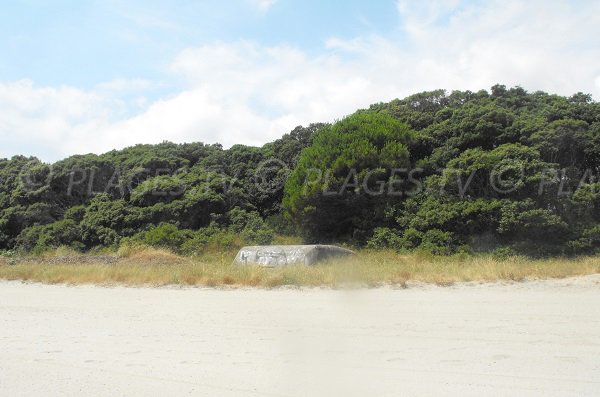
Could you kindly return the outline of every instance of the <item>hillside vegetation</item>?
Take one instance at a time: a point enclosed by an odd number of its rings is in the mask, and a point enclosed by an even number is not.
[[[244,244],[299,242],[298,236],[307,242],[327,242],[398,251],[420,250],[442,255],[460,252],[493,252],[498,255],[528,254],[533,256],[595,254],[600,248],[600,104],[581,93],[566,97],[497,85],[488,91],[431,91],[369,107],[332,124],[314,124],[296,129],[264,147],[233,146],[229,149],[203,143],[140,145],[99,155],[77,155],[49,165],[35,158],[21,156],[0,160],[0,250],[38,253],[62,245],[78,251],[109,249],[138,244],[167,248],[180,254],[201,255],[209,251],[229,250]]]

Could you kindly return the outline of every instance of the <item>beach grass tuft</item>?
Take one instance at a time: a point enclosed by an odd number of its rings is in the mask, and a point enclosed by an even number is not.
[[[302,287],[328,287],[337,288],[351,285],[373,287],[387,285],[405,288],[415,283],[428,283],[446,287],[461,282],[473,282],[520,281],[530,279],[560,278],[600,273],[600,256],[570,258],[532,259],[519,256],[500,258],[489,255],[461,255],[442,257],[420,252],[404,254],[383,250],[360,250],[352,258],[324,263],[314,266],[294,266],[282,268],[245,267],[232,265],[235,252],[212,252],[198,257],[183,257],[167,250],[145,247],[128,247],[110,255],[91,256],[65,251],[53,252],[34,257],[13,258],[0,260],[0,279],[48,283],[148,286],[180,285],[185,286],[274,288],[283,286]]]

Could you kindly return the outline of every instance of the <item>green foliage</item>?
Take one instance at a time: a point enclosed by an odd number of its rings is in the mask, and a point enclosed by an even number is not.
[[[477,251],[510,247],[511,251],[537,255],[585,252],[594,249],[594,229],[600,222],[600,184],[600,105],[584,94],[577,94],[570,98],[497,85],[489,92],[456,91],[449,94],[442,90],[420,93],[401,100],[378,104],[320,131],[311,147],[304,151],[286,186],[284,205],[290,217],[295,220],[309,238],[340,240],[349,238],[360,244],[366,234],[369,246],[402,249],[425,248],[437,253],[452,252],[467,244]],[[329,195],[325,194],[354,179],[353,169],[360,181],[365,169],[372,170],[387,191],[390,181],[385,179],[392,164],[403,164],[403,159],[422,170],[422,189],[415,195],[363,195],[364,187],[352,183],[350,193]],[[367,119],[389,115],[413,128],[410,139],[396,140],[392,136],[379,133],[378,125],[391,132],[394,128],[389,122]],[[322,177],[315,169],[332,174],[330,179]],[[395,184],[405,187],[406,177]]]
[[[366,247],[373,248],[390,248],[399,251],[407,251],[417,249],[429,252],[435,255],[448,255],[457,250],[452,233],[442,231],[437,229],[430,229],[425,232],[421,232],[415,229],[408,229],[400,236],[396,230],[386,228],[376,228]]]
[[[453,243],[453,237],[451,233],[443,231],[436,229],[431,229],[423,234],[422,240],[419,248],[430,252],[436,255],[448,255],[454,252],[455,246]]]
[[[410,158],[407,146],[412,138],[413,134],[409,127],[386,114],[357,113],[333,125],[322,128],[316,136],[311,146],[302,152],[298,164],[287,181],[283,203],[290,216],[298,221],[308,241],[331,240],[355,237],[362,232],[368,232],[384,215],[376,213],[384,204],[384,200],[368,193],[372,191],[380,191],[383,185],[389,184],[392,177],[391,168],[409,167]]]
[[[136,234],[128,241],[134,241],[149,246],[169,249],[178,252],[186,240],[190,238],[192,234],[192,232],[188,230],[179,230],[175,225],[169,224],[161,224],[144,231]]]
[[[265,245],[271,243],[274,237],[274,232],[270,226],[263,220],[257,212],[248,212],[238,208],[233,208],[227,215],[229,225],[228,229],[231,233],[239,235],[245,244]]]
[[[585,230],[580,234],[580,237],[575,240],[569,242],[569,247],[576,252],[591,253],[598,253],[600,250],[600,225],[596,225]]]
[[[508,234],[512,237],[518,239],[527,239],[535,241],[547,241],[552,242],[559,241],[564,238],[564,234],[568,233],[568,227],[567,223],[563,221],[561,217],[546,209],[538,208],[533,208],[531,201],[524,201],[522,202],[512,202],[502,208],[502,212],[498,230],[500,234]]]
[[[124,245],[133,242],[148,246],[168,249],[173,251],[192,255],[201,253],[207,250],[224,250],[244,245],[257,244],[268,244],[272,242],[274,235],[273,231],[256,212],[249,212],[236,207],[224,216],[213,215],[216,219],[209,225],[198,230],[180,229],[175,224],[163,223],[157,226],[151,226],[146,230],[136,233],[131,237],[123,240]]]
[[[260,245],[266,245],[271,243],[273,239],[274,235],[273,231],[269,228],[261,218],[254,218],[248,222],[244,228],[241,233],[242,238],[247,242],[251,244]]]
[[[32,157],[19,156],[0,160],[0,250],[38,251],[65,245],[78,250],[115,246],[131,240],[191,254],[209,250],[231,249],[246,244],[269,244],[276,234],[302,234],[306,242],[343,242],[399,250],[426,250],[436,254],[452,254],[467,246],[474,251],[493,251],[500,255],[530,254],[534,255],[591,253],[600,250],[600,105],[583,92],[567,97],[496,85],[488,92],[434,90],[371,106],[332,124],[314,124],[297,127],[281,138],[262,147],[206,145],[202,143],[139,145],[98,155],[75,155],[50,165]],[[418,175],[403,173],[403,169],[418,168]]]
[[[79,241],[81,233],[80,227],[72,220],[62,220],[51,224],[42,226],[34,226],[27,229],[19,235],[16,241],[16,247],[21,250],[36,253],[40,253],[48,249],[63,246],[67,246],[80,251],[84,248],[83,244]]]
[[[403,240],[400,235],[398,235],[397,231],[387,228],[379,227],[374,230],[372,237],[368,240],[367,245],[368,248],[378,249],[389,248],[400,250],[403,246]]]
[[[136,187],[132,192],[130,198],[130,202],[135,205],[144,207],[153,205],[161,202],[168,203],[173,201],[182,196],[185,191],[185,182],[175,176],[174,177],[165,175],[148,179]]]
[[[194,232],[191,237],[182,244],[181,248],[181,252],[188,255],[198,255],[207,251],[222,251],[234,248],[240,248],[243,244],[236,233],[234,233],[229,230],[221,228],[215,224],[212,225]]]

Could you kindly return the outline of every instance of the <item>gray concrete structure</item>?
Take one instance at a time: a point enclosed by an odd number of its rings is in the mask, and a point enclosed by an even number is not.
[[[255,246],[245,247],[241,249],[234,260],[234,264],[239,265],[257,265],[267,267],[277,267],[293,265],[313,265],[330,259],[346,257],[355,254],[350,250],[336,246],[326,245],[292,245],[284,246]]]

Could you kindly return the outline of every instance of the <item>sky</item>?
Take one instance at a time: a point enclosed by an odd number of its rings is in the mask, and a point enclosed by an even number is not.
[[[280,137],[298,125],[335,120],[371,104],[434,89],[486,90],[496,83],[565,95],[584,92],[600,100],[600,2],[593,0],[556,1],[407,0],[130,0],[14,0],[2,5],[0,16],[0,158],[18,154],[33,155],[50,163],[73,154],[100,153],[140,143],[189,142],[260,145]]]

